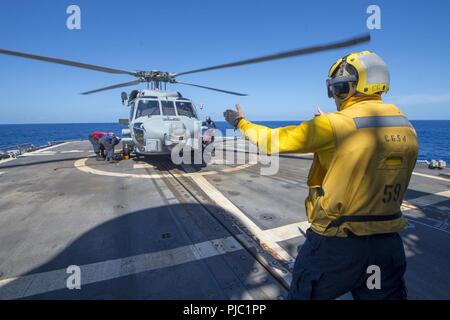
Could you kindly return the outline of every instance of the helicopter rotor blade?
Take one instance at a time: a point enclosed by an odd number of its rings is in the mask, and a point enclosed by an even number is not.
[[[144,82],[140,80],[134,80],[134,81],[118,84],[102,88],[94,90],[81,93],[81,94],[86,95],[103,91],[119,88],[123,87],[136,85],[142,82]]]
[[[210,87],[194,84],[189,83],[181,82],[176,81],[175,84],[180,84],[197,87],[205,89],[211,90],[228,94],[240,96],[246,96],[249,94],[245,94],[231,91],[220,89]]]
[[[115,74],[126,74],[136,76],[135,72],[128,71],[99,66],[95,65],[82,63],[74,61],[67,60],[56,58],[43,56],[32,54],[15,51],[8,50],[4,49],[0,49],[0,54],[2,54],[14,56],[42,61],[59,64],[86,69],[103,72]]]
[[[286,58],[294,57],[304,55],[325,51],[342,48],[353,46],[362,43],[370,41],[370,34],[366,34],[361,36],[356,37],[342,41],[310,47],[302,48],[293,50],[255,58],[243,60],[215,66],[197,69],[189,71],[178,73],[174,75],[174,77],[189,74],[234,67],[251,64]]]

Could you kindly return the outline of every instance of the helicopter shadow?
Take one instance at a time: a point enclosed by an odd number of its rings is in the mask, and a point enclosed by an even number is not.
[[[137,156],[133,158],[133,161],[138,162],[144,162],[152,166],[156,169],[160,171],[165,171],[177,169],[187,173],[190,172],[199,172],[207,168],[208,164],[202,157],[202,163],[195,163],[194,156],[190,156],[190,161],[183,162],[180,164],[175,164],[171,159],[171,155],[156,155],[154,156]]]

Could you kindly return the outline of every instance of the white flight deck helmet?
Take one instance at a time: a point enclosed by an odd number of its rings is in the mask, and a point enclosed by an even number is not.
[[[372,52],[368,51],[363,51],[356,53],[351,53],[338,60],[330,69],[326,83],[327,83],[328,96],[331,98],[337,98],[343,101],[355,94],[366,95],[371,95],[377,93],[388,92],[389,89],[390,77],[387,65],[379,56]]]

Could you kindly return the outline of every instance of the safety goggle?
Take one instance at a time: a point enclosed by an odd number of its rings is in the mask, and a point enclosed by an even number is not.
[[[333,98],[335,96],[341,99],[345,99],[348,95],[350,91],[349,81],[350,82],[355,82],[357,81],[357,77],[353,75],[351,76],[336,77],[331,79],[327,79],[326,81],[328,96],[329,98]]]

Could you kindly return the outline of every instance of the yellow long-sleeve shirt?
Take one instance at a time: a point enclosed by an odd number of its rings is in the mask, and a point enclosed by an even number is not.
[[[328,169],[334,153],[334,137],[331,123],[325,115],[315,116],[312,120],[302,122],[296,126],[289,126],[272,129],[265,126],[255,124],[243,119],[239,123],[237,127],[246,138],[251,142],[257,145],[258,149],[268,154],[281,153],[316,153],[318,157],[320,164],[324,170]],[[341,110],[348,108],[359,102],[369,100],[381,100],[380,95],[371,95],[373,96],[354,97],[350,98],[341,106]]]

